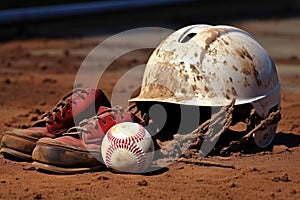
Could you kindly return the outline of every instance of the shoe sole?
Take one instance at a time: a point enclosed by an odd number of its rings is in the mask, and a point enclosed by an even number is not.
[[[32,155],[33,163],[33,167],[38,170],[52,172],[60,174],[69,174],[80,173],[90,171],[98,171],[103,170],[106,168],[104,164],[101,163],[100,159],[102,158],[101,153],[97,151],[92,152],[85,150],[81,149],[71,148],[67,146],[60,146],[60,144],[54,142],[55,140],[45,138],[44,140],[40,140],[33,151]]]
[[[32,159],[32,156],[21,152],[17,151],[16,150],[5,147],[3,147],[0,149],[0,153],[3,154],[4,154],[5,158],[8,155],[14,156],[14,157],[29,161],[33,160]]]
[[[59,174],[71,174],[87,172],[96,171],[101,171],[105,170],[105,167],[100,165],[98,166],[89,167],[83,168],[65,168],[52,165],[47,164],[34,161],[32,164],[35,169],[39,171],[43,170],[49,172],[51,172]]]
[[[36,145],[37,139],[29,138],[28,138],[24,136],[23,137],[13,133],[9,133],[4,135],[1,141],[1,147],[0,152],[4,154],[11,155],[11,156],[26,160],[32,160],[32,155],[31,157],[32,152]]]

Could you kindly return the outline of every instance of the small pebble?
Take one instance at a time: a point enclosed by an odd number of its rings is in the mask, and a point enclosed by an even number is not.
[[[148,184],[148,182],[144,180],[140,181],[138,183],[139,186],[147,186]]]
[[[233,182],[229,184],[229,187],[232,188],[236,187],[237,185]]]
[[[109,178],[105,176],[101,176],[97,177],[97,180],[109,180]]]

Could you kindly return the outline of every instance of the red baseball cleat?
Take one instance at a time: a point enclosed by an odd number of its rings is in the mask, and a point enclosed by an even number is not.
[[[98,114],[90,119],[84,120],[81,122],[79,127],[73,127],[61,137],[57,138],[43,138],[38,141],[32,155],[34,161],[33,166],[37,169],[49,171],[57,173],[66,174],[88,171],[96,171],[104,169],[105,167],[101,154],[101,143],[107,131],[114,125],[118,123],[132,121],[138,122],[138,118],[133,114],[124,110],[119,107],[109,108],[102,106],[99,110]]]
[[[59,137],[70,128],[77,124],[84,119],[91,118],[89,117],[94,116],[101,105],[110,107],[110,102],[102,91],[98,89],[76,89],[65,96],[58,102],[51,112],[45,113],[42,117],[42,119],[34,123],[31,128],[25,129],[16,129],[8,130],[4,135],[1,141],[1,147],[0,152],[6,155],[11,155],[22,159],[31,160],[32,156],[32,152],[36,145],[36,143],[39,139],[44,137],[53,138]]]

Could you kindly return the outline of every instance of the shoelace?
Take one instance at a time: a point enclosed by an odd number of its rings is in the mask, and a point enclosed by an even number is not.
[[[80,134],[85,133],[89,134],[92,132],[86,127],[91,127],[97,130],[98,130],[98,123],[99,119],[103,124],[107,124],[106,123],[105,117],[100,116],[108,112],[115,121],[116,119],[116,115],[119,114],[121,119],[124,117],[123,114],[125,112],[121,106],[114,106],[113,108],[109,108],[99,113],[95,116],[88,119],[85,119],[80,122],[78,126],[73,127],[68,130],[67,133],[73,132],[74,133],[78,133]]]
[[[85,99],[84,95],[82,94],[88,94],[88,92],[84,89],[79,88],[77,89],[76,89],[64,96],[56,105],[52,110],[51,112],[48,112],[42,115],[42,119],[47,123],[51,124],[54,122],[50,120],[52,119],[52,117],[55,122],[60,123],[60,119],[58,118],[58,114],[60,113],[62,118],[64,118],[65,114],[64,107],[70,108],[70,104],[74,104],[77,105],[77,103],[75,99],[68,98],[71,96],[76,93],[80,98]]]

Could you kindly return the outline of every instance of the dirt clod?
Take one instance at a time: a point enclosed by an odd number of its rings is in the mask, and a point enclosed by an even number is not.
[[[97,180],[109,180],[109,177],[105,176],[101,176],[97,177]]]
[[[34,199],[37,200],[42,199],[42,195],[43,194],[39,193],[35,195]]]
[[[229,187],[232,188],[238,187],[237,186],[237,184],[233,182],[231,182],[230,184],[229,182]]]
[[[284,174],[281,176],[277,176],[272,179],[272,181],[277,182],[281,181],[284,182],[290,182],[291,181],[288,176],[288,174]]]
[[[148,182],[145,180],[141,180],[143,181],[138,181],[138,186],[148,186]]]

